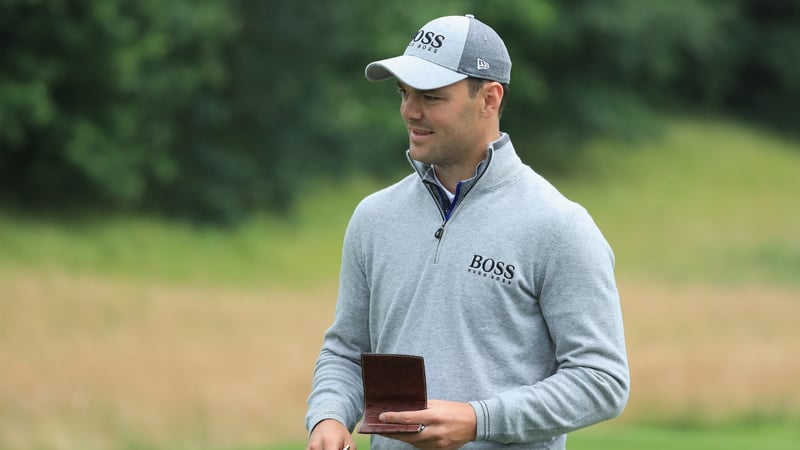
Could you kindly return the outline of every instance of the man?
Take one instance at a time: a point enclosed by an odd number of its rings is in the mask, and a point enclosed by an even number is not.
[[[372,449],[441,448],[487,448],[564,449],[568,432],[617,416],[627,402],[629,378],[618,293],[614,281],[612,251],[585,209],[567,199],[519,159],[508,135],[499,131],[499,121],[512,61],[499,35],[470,15],[442,17],[429,22],[414,36],[402,56],[370,63],[365,76],[373,81],[395,78],[401,98],[400,112],[409,133],[408,158],[415,172],[397,183],[364,199],[354,212],[344,239],[339,294],[334,322],[326,333],[315,369],[306,422],[310,435],[307,449],[337,450],[354,445],[351,433],[362,414],[361,353],[398,353],[424,356],[429,403],[426,410],[382,413],[384,423],[424,424],[422,432],[372,437]]]

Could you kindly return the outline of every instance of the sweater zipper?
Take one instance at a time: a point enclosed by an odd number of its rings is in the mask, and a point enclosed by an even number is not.
[[[432,191],[432,187],[426,186],[435,203],[436,203],[443,218],[443,221],[439,228],[435,231],[434,236],[437,240],[437,246],[434,258],[434,264],[438,263],[439,256],[442,245],[446,225],[452,217],[456,208],[459,204],[463,203],[464,199],[459,199],[461,188],[463,181],[459,181],[456,186],[456,191],[453,199],[447,211],[443,210],[437,198],[436,194]],[[491,163],[492,153],[489,151],[487,165],[478,175],[472,185],[473,188],[488,169],[488,165]],[[466,197],[471,189],[463,196]]]
[[[461,194],[461,189],[463,181],[458,182],[456,186],[456,192],[450,206],[446,212],[440,209],[443,217],[443,221],[441,225],[434,234],[437,240],[437,246],[434,258],[434,264],[438,263],[440,253],[444,239],[445,228],[449,221],[453,218],[456,208],[465,202],[466,197],[472,190],[488,168],[488,165],[485,170],[481,172],[473,183],[470,189],[464,194],[464,198],[459,198]],[[431,195],[435,195],[432,192]]]
[[[458,182],[456,186],[456,191],[450,206],[446,212],[443,212],[443,222],[437,230],[434,235],[436,239],[440,241],[444,233],[444,227],[451,217],[459,198],[462,182]]]

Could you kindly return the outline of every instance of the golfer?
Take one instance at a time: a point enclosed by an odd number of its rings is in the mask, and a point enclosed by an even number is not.
[[[625,406],[629,391],[629,374],[612,250],[585,209],[567,198],[519,158],[509,135],[500,131],[500,120],[510,81],[511,61],[502,39],[488,26],[470,15],[436,18],[411,35],[403,55],[370,63],[365,72],[370,81],[390,80],[399,93],[400,113],[410,138],[407,156],[413,172],[399,182],[365,198],[355,209],[344,238],[339,291],[334,321],[325,334],[316,363],[306,419],[309,450],[355,449],[352,432],[362,416],[363,400],[360,360],[361,353],[397,353],[424,356],[429,408],[418,411],[389,411],[379,416],[384,423],[421,424],[421,432],[372,436],[371,449],[565,449],[567,433],[618,416]]]

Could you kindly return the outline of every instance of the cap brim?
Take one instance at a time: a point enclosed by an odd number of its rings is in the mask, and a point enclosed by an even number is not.
[[[415,89],[424,90],[435,89],[446,86],[467,78],[467,75],[456,72],[418,57],[407,55],[403,55],[374,62],[367,65],[365,71],[366,78],[371,81],[379,81],[388,79],[393,77]]]

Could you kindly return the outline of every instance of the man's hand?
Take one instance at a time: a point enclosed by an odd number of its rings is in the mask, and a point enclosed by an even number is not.
[[[319,422],[313,429],[309,438],[306,450],[341,450],[349,445],[350,450],[355,450],[356,446],[348,429],[339,421],[332,419],[326,419]]]
[[[456,449],[475,439],[476,433],[476,416],[472,406],[467,403],[437,400],[428,400],[428,409],[417,411],[389,412],[382,413],[379,418],[384,423],[419,424],[424,425],[424,429],[418,433],[407,433],[389,434],[384,436],[408,443],[420,449]]]

